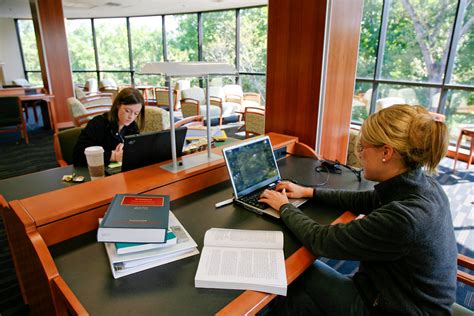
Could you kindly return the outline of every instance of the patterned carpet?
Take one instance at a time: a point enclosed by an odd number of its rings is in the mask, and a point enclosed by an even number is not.
[[[18,133],[0,134],[0,179],[2,179],[56,167],[56,162],[52,142],[52,132],[41,128],[42,124],[41,120],[36,124],[32,120],[33,115],[29,115],[29,130],[30,144],[26,145],[23,141],[19,141]],[[445,158],[441,163],[440,172],[437,178],[443,186],[451,202],[451,208],[459,252],[474,258],[474,214],[473,210],[474,196],[474,167],[467,171],[465,163],[459,162],[457,166],[457,172],[453,174],[452,169],[453,159]],[[17,315],[28,315],[28,312],[22,302],[19,286],[16,277],[1,216],[0,219],[0,316]],[[458,282],[457,302],[474,311],[474,289]],[[332,260],[321,259],[341,272],[347,274],[353,274],[357,269],[357,262]]]

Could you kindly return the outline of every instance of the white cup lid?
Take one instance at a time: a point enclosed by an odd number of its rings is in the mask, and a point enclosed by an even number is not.
[[[91,154],[104,153],[104,151],[103,147],[99,146],[91,146],[86,148],[85,147],[84,153],[87,154]]]

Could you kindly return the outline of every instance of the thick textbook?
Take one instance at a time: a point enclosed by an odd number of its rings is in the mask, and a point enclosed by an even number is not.
[[[285,263],[283,248],[283,233],[278,231],[241,230],[212,228],[205,233],[204,244],[195,278],[195,287],[202,288],[210,288],[252,290],[266,292],[286,296],[287,290],[287,283]]]
[[[177,243],[168,247],[159,248],[125,254],[117,254],[116,250],[115,243],[104,243],[109,260],[113,277],[118,278],[134,273],[155,267],[187,257],[198,254],[197,245],[193,239],[170,210],[169,215],[169,229],[176,235]]]
[[[177,237],[168,227],[168,231],[166,237],[166,243],[129,243],[119,242],[115,243],[117,254],[123,254],[142,251],[158,248],[167,247],[173,245],[177,243]]]
[[[116,194],[111,203],[98,229],[97,238],[98,242],[124,242],[147,243],[162,243],[166,241],[166,235],[168,226],[170,205],[169,196],[165,195],[146,195],[142,194],[138,195],[130,194]]]

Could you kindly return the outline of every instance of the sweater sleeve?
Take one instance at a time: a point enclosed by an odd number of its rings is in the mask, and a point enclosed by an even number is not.
[[[342,190],[324,189],[315,189],[313,195],[314,199],[319,202],[336,207],[337,209],[348,210],[356,214],[368,214],[380,205],[378,197],[374,190],[368,191],[352,191]]]
[[[316,255],[337,259],[350,260],[394,260],[406,254],[409,250],[409,246],[414,238],[414,230],[411,222],[398,211],[385,206],[376,210],[366,217],[345,224],[327,225],[321,225],[310,218],[300,210],[290,204],[285,204],[282,208],[281,218],[284,222],[300,241]]]
[[[74,148],[73,155],[73,162],[75,166],[87,166],[87,161],[84,152],[85,148],[92,146],[100,146],[104,147],[105,137],[105,131],[107,123],[101,116],[98,116],[92,119],[82,131]],[[106,167],[110,161],[111,151],[104,148],[104,163]]]

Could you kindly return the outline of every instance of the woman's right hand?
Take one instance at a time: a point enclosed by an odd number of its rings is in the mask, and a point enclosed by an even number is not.
[[[119,143],[116,148],[112,153],[112,157],[111,157],[114,161],[118,162],[122,162],[123,156],[123,143]]]
[[[284,189],[288,198],[312,198],[314,189],[310,187],[306,187],[298,185],[294,183],[286,181],[282,181],[276,186],[276,190],[281,192]]]

